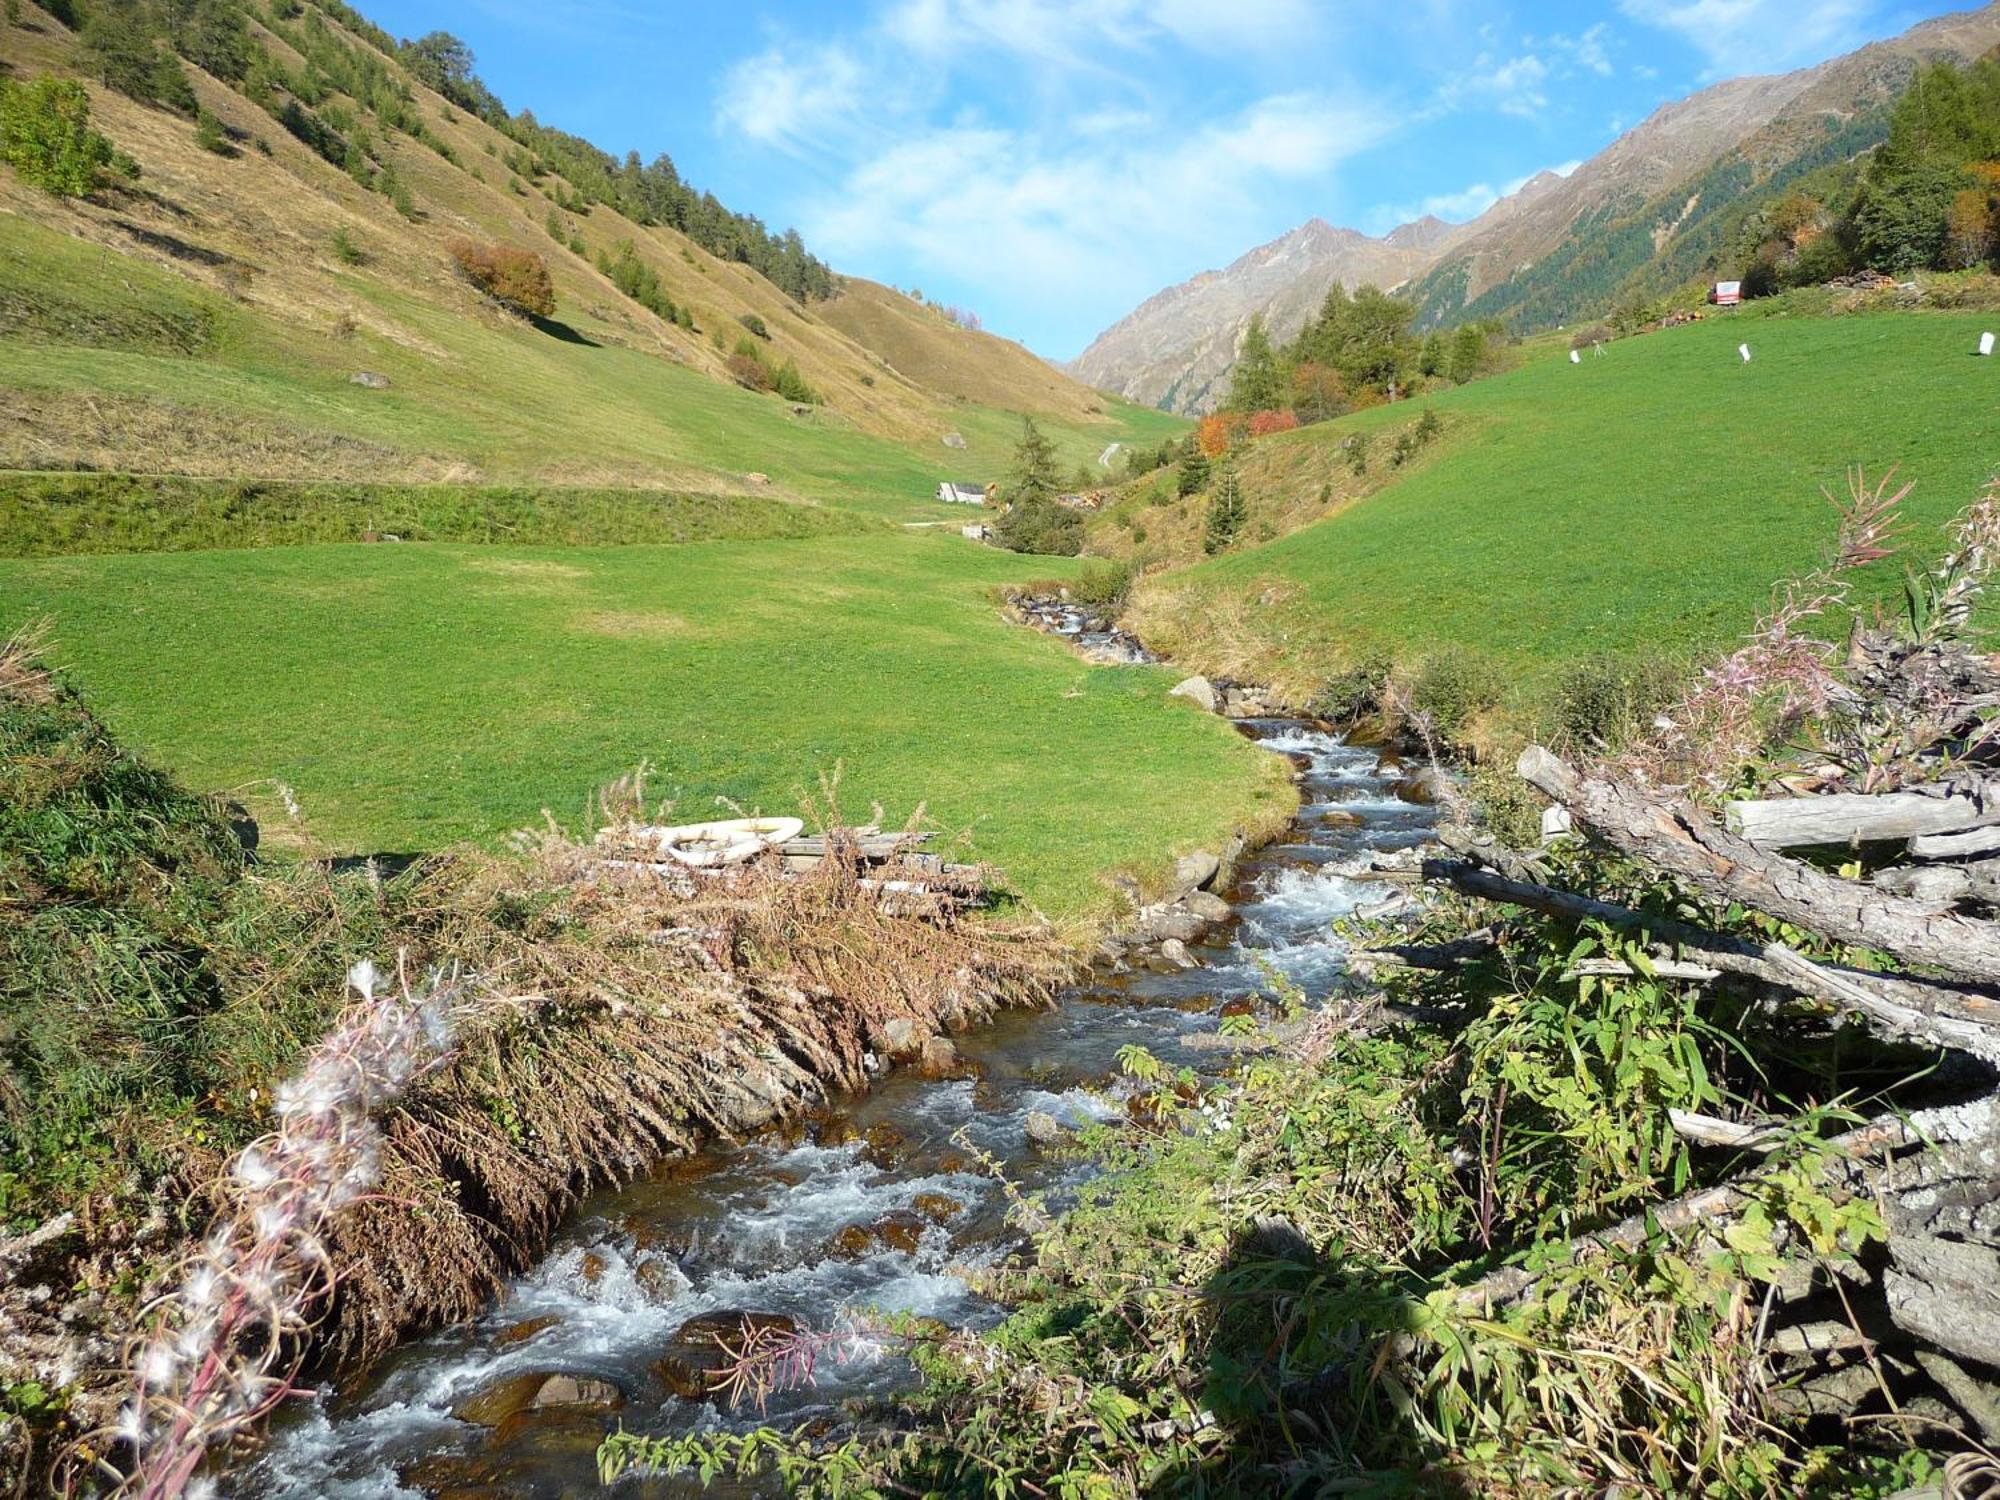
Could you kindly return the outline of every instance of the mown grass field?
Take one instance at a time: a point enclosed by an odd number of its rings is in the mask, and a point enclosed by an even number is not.
[[[1111,898],[1100,874],[1214,840],[1235,824],[1268,822],[1292,805],[1281,767],[1217,721],[1165,696],[1172,673],[1087,667],[1056,642],[998,620],[990,586],[1072,566],[974,548],[955,538],[886,529],[852,537],[609,548],[335,545],[0,562],[0,630],[43,615],[54,619],[55,653],[117,730],[202,788],[244,789],[278,834],[268,777],[294,786],[315,834],[337,851],[422,850],[460,839],[494,840],[549,810],[576,823],[592,789],[650,758],[658,795],[680,795],[678,817],[730,816],[714,799],[789,813],[823,773],[842,768],[846,810],[861,818],[875,799],[898,821],[924,801],[937,827],[970,835],[965,853],[1000,864],[1027,898],[1058,917],[1104,910]]]
[[[1302,678],[1372,655],[1408,659],[1447,647],[1481,653],[1518,685],[1590,653],[1686,655],[1731,641],[1750,624],[1777,579],[1813,566],[1830,541],[1834,518],[1820,491],[1844,492],[1848,467],[1909,482],[1907,556],[1935,556],[1945,523],[1975,496],[2000,458],[2000,362],[1972,357],[1987,314],[1891,313],[1833,318],[1725,318],[1617,342],[1578,365],[1547,353],[1512,373],[1430,398],[1446,425],[1437,451],[1407,475],[1304,530],[1166,576],[1151,586],[1141,609],[1170,634],[1195,639],[1221,614],[1261,642],[1269,663]],[[1407,405],[1258,441],[1260,473],[1323,473],[1346,435],[1409,421]],[[1888,603],[1900,598],[1901,561],[1873,568],[1862,594]]]

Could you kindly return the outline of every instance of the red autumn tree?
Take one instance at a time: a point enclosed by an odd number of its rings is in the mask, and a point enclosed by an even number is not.
[[[507,246],[477,244],[467,240],[457,240],[448,248],[470,283],[504,307],[525,316],[549,318],[555,311],[555,294],[546,262],[535,252]]]

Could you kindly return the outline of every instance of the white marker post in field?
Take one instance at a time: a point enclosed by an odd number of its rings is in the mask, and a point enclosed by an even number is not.
[[[1581,364],[1580,351],[1572,349],[1569,355],[1571,364]]]
[[[1987,357],[1993,354],[1995,346],[1995,334],[1989,331],[1981,334],[1978,346],[1978,354],[1983,357]]]
[[[1739,344],[1739,353],[1743,362],[1747,364],[1751,361],[1752,357],[1751,350],[1747,343]]]

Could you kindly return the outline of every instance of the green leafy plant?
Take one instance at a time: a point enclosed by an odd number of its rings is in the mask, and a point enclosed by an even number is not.
[[[92,128],[88,93],[80,83],[44,75],[24,84],[0,78],[0,154],[29,184],[62,197],[82,197],[98,187],[117,160],[110,140]]]

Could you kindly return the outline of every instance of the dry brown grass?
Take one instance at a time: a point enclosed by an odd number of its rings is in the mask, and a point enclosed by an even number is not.
[[[414,483],[478,481],[478,470],[464,461],[411,453],[348,436],[145,397],[0,389],[0,468],[34,471],[79,469],[130,470],[134,454],[145,454],[145,471],[198,477]]]
[[[682,890],[650,874],[606,872],[588,849],[551,834],[535,840],[526,860],[462,854],[436,859],[415,875],[419,930],[404,934],[426,960],[461,955],[512,994],[537,997],[529,1009],[507,1011],[462,1046],[454,1067],[423,1084],[386,1117],[385,1197],[359,1205],[328,1236],[341,1279],[321,1334],[324,1354],[344,1366],[364,1365],[416,1329],[472,1316],[541,1246],[584,1192],[864,1083],[888,1021],[907,1018],[922,1036],[975,1023],[1000,1006],[1043,1000],[1062,971],[1038,930],[963,919],[947,901],[893,910],[841,859],[797,876],[766,860]]]

